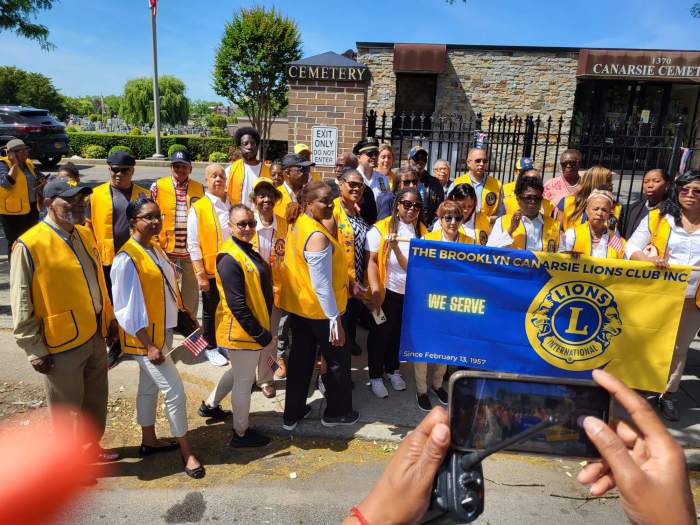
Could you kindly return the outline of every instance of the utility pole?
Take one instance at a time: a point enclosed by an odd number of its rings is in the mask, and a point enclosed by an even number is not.
[[[152,158],[157,159],[161,159],[165,157],[161,154],[160,133],[160,109],[159,94],[158,79],[157,56],[157,37],[156,22],[157,0],[149,0],[149,5],[151,13],[152,43],[153,65],[153,83],[154,105],[155,153]]]

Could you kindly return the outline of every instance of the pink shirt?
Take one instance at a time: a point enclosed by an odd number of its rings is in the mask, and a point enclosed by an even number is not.
[[[544,184],[544,188],[543,197],[547,199],[555,205],[556,207],[562,199],[570,195],[575,195],[580,189],[580,183],[572,187],[568,185],[568,184],[562,175],[561,175],[549,180]]]

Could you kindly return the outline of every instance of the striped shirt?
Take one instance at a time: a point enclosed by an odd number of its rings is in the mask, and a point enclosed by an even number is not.
[[[189,253],[187,249],[187,219],[188,215],[187,196],[189,178],[183,183],[178,183],[176,179],[171,175],[172,180],[174,185],[176,198],[174,235],[175,243],[173,250],[167,253],[174,258],[189,258]],[[156,201],[158,190],[156,181],[150,187],[152,198]]]

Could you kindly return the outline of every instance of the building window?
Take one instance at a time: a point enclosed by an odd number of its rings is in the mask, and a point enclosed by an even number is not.
[[[422,113],[426,115],[431,115],[435,110],[435,104],[437,81],[437,75],[433,74],[418,74],[396,73],[396,88],[395,111],[397,115],[404,113],[409,116],[412,113],[418,115]]]

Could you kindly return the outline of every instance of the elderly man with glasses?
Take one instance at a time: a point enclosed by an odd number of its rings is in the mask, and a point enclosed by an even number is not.
[[[469,148],[466,162],[468,169],[467,173],[454,180],[447,194],[460,184],[468,184],[472,186],[476,192],[477,202],[476,211],[484,214],[489,217],[491,224],[494,224],[497,218],[505,213],[504,200],[501,184],[498,180],[488,174],[488,168],[489,164],[487,150],[482,148]]]

